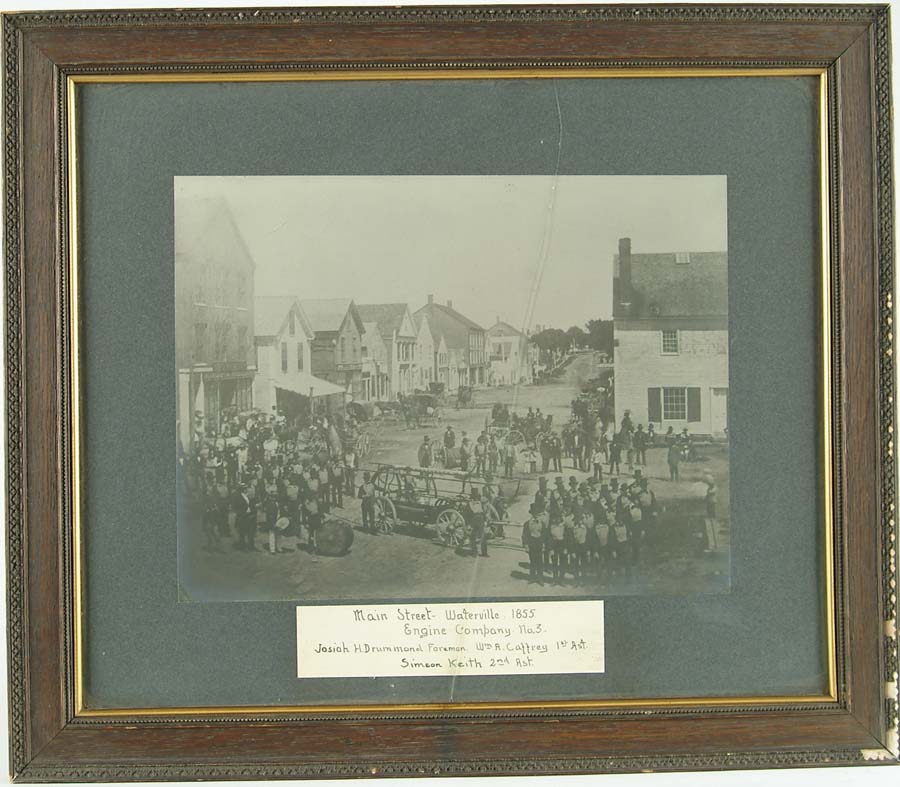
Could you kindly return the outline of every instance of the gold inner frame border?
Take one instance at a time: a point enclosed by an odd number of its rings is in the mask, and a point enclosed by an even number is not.
[[[746,707],[753,709],[800,705],[834,706],[839,702],[836,636],[833,431],[831,295],[833,291],[830,216],[831,149],[829,93],[831,78],[827,69],[818,67],[683,67],[587,68],[579,67],[449,68],[367,68],[362,67],[340,70],[322,69],[251,72],[244,71],[200,72],[70,74],[66,76],[66,136],[65,167],[67,176],[68,294],[69,379],[72,545],[72,601],[74,708],[76,720],[127,718],[318,715],[498,711],[603,711],[653,709],[661,710]],[[82,84],[239,82],[347,81],[499,79],[801,77],[818,77],[820,241],[820,343],[822,428],[824,541],[823,570],[827,693],[820,695],[681,697],[618,699],[346,705],[89,708],[84,705],[84,603],[82,595],[84,571],[81,512],[80,325],[78,290],[79,279],[77,85]]]

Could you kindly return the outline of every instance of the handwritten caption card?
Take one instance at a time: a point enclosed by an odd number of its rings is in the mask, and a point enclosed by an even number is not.
[[[505,602],[465,604],[414,604],[298,606],[296,610],[297,630],[297,669],[299,678],[318,678],[598,673],[605,671],[604,603],[601,599],[577,601]]]

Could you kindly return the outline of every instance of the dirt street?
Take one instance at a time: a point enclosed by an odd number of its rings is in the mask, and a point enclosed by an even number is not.
[[[373,535],[361,531],[359,502],[348,498],[332,513],[353,523],[355,531],[352,549],[343,557],[322,557],[307,551],[304,539],[285,539],[290,552],[269,554],[266,533],[258,533],[255,552],[235,551],[230,539],[224,539],[219,550],[209,551],[196,513],[183,523],[179,535],[181,596],[184,601],[366,599],[370,600],[417,599],[467,600],[477,598],[601,597],[620,594],[726,592],[729,582],[728,493],[727,445],[702,447],[698,461],[682,464],[680,482],[669,482],[664,448],[649,449],[645,475],[664,510],[655,549],[645,551],[627,572],[624,565],[601,584],[595,577],[577,585],[570,575],[562,585],[528,583],[528,556],[522,545],[522,527],[539,478],[516,469],[521,480],[519,496],[510,503],[510,521],[503,539],[490,542],[488,557],[474,557],[467,546],[456,549],[443,545],[432,528],[401,523],[392,535]],[[568,421],[571,400],[578,395],[580,382],[597,375],[599,365],[593,353],[580,354],[552,384],[514,388],[476,389],[473,409],[444,409],[442,424],[407,430],[401,422],[384,427],[373,441],[366,463],[416,464],[416,450],[426,433],[438,441],[447,425],[452,425],[459,439],[465,431],[473,440],[484,427],[492,403],[499,401],[522,413],[531,406],[553,415],[554,425]],[[719,521],[715,528],[716,548],[705,553],[693,529],[702,530],[702,504],[705,487],[700,481],[703,472],[711,472],[719,489]],[[571,460],[564,459],[564,477],[586,478],[588,474],[572,469]],[[629,481],[632,476],[623,463],[621,477]],[[684,510],[693,516],[671,516]]]

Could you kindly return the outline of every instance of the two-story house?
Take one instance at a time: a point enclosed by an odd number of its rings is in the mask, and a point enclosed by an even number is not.
[[[332,409],[343,403],[344,389],[340,386],[314,376],[311,372],[311,345],[314,335],[298,299],[292,296],[257,296],[254,300],[254,318],[257,373],[253,383],[254,406],[265,412],[278,412],[285,416],[289,423],[305,423],[309,419],[311,398],[335,397],[330,403]]]
[[[728,368],[728,321],[727,254],[723,252],[685,252],[638,254],[632,252],[631,238],[619,240],[619,252],[614,258],[614,332],[615,410],[619,421],[629,409],[634,423],[653,423],[659,433],[671,426],[678,432],[687,427],[691,433],[721,436],[727,434]]]
[[[252,385],[255,373],[254,324],[254,262],[225,200],[221,198],[177,199],[175,215],[175,305],[177,434],[183,448],[187,450],[198,433],[219,431],[225,412],[250,410],[253,405]]]
[[[490,366],[489,381],[492,385],[508,385],[527,384],[533,382],[533,366],[532,362],[534,345],[530,342],[527,336],[507,323],[502,321],[498,317],[496,323],[485,332],[488,345],[488,357]]]
[[[457,371],[454,376],[451,368],[450,377],[457,377],[456,385],[451,381],[448,387],[452,390],[459,385],[469,386],[486,384],[487,376],[487,360],[485,332],[483,328],[454,309],[451,300],[445,305],[434,302],[433,296],[429,294],[427,304],[417,311],[415,315],[424,315],[428,319],[436,347],[443,341],[447,349],[451,367],[455,364]]]
[[[375,323],[387,349],[388,355],[388,370],[391,392],[395,398],[398,393],[408,394],[413,392],[417,385],[416,348],[418,331],[406,303],[389,303],[387,304],[361,304],[357,307],[364,323]]]
[[[455,365],[451,366],[450,354],[443,336],[437,335],[432,334],[435,347],[435,360],[434,364],[435,372],[435,381],[443,383],[446,390],[455,390],[458,386],[458,374]]]
[[[351,299],[305,299],[299,302],[314,335],[311,345],[311,370],[313,375],[340,386],[356,400],[362,399],[362,341],[365,328],[356,306]]]
[[[379,331],[377,323],[373,322],[364,322],[365,331],[363,336],[362,351],[362,401],[386,401],[392,399],[393,395],[390,388],[389,361],[388,349]]]
[[[425,391],[429,390],[430,383],[436,381],[435,365],[436,361],[435,350],[435,341],[427,317],[418,314],[412,317],[417,330],[416,351],[416,361],[417,387]]]

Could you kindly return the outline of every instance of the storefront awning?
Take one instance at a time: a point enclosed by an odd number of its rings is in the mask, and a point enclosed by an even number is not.
[[[275,383],[275,387],[299,394],[303,396],[316,398],[331,395],[345,395],[345,390],[341,386],[305,373],[299,372],[291,375],[289,379],[281,378]]]

